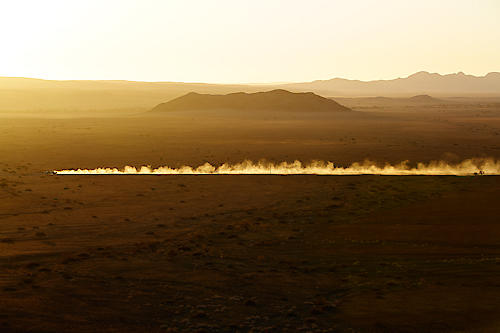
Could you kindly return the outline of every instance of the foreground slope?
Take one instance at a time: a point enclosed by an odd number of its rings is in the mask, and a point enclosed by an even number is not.
[[[294,93],[284,90],[273,90],[273,91],[253,93],[248,94],[242,92],[223,95],[218,95],[200,94],[192,92],[168,102],[160,104],[151,110],[154,112],[159,112],[179,110],[221,110],[225,109],[238,110],[263,110],[286,111],[350,111],[347,107],[343,106],[332,100],[317,95],[313,93]]]

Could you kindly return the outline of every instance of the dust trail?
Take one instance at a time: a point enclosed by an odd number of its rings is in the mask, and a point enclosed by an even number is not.
[[[255,163],[247,160],[243,162],[234,164],[225,163],[216,167],[208,163],[196,167],[184,166],[177,168],[171,168],[167,166],[155,168],[144,166],[137,168],[127,165],[123,169],[113,168],[80,169],[66,170],[57,170],[53,173],[60,175],[130,175],[137,174],[146,175],[150,174],[155,175],[221,175],[225,174],[232,175],[257,174],[288,175],[300,174],[323,175],[361,175],[365,174],[380,175],[457,175],[457,176],[478,174],[493,175],[500,175],[500,161],[492,158],[472,158],[455,164],[451,164],[444,161],[434,161],[427,163],[419,163],[411,167],[408,161],[393,165],[387,163],[383,166],[369,160],[359,163],[354,163],[348,167],[336,166],[333,162],[315,161],[308,164],[304,164],[297,160],[291,163],[286,162],[276,163],[261,161]]]

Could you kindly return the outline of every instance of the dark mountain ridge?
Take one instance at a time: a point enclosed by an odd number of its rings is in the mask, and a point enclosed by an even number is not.
[[[192,92],[168,102],[157,105],[152,111],[157,112],[188,110],[221,110],[225,109],[236,110],[262,110],[285,111],[302,111],[306,112],[317,111],[349,111],[350,109],[330,99],[322,97],[310,92],[306,93],[294,93],[281,89],[266,92],[248,93],[241,92],[222,95],[201,94]]]

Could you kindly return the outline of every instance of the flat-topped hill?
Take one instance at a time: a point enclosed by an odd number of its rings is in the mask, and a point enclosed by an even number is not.
[[[224,95],[201,94],[192,92],[168,102],[157,105],[152,111],[157,112],[187,110],[221,110],[225,109],[238,110],[262,110],[285,111],[301,111],[305,112],[312,111],[349,111],[350,109],[330,99],[325,98],[310,92],[308,93],[293,93],[289,91],[279,89],[266,92],[250,93],[241,92]]]
[[[411,101],[416,103],[435,104],[443,104],[444,102],[443,100],[435,98],[431,96],[427,95],[417,95],[410,98],[408,99]]]
[[[334,97],[335,100],[350,108],[363,107],[405,107],[418,107],[431,106],[454,105],[458,103],[451,99],[440,99],[427,95],[417,95],[412,97],[406,98],[378,97],[357,97],[359,98]]]

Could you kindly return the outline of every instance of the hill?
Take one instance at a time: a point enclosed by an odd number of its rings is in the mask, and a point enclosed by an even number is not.
[[[431,96],[427,95],[417,95],[410,98],[409,99],[411,102],[423,104],[443,104],[444,102],[443,100],[435,98]]]
[[[151,110],[154,112],[177,111],[182,110],[221,110],[225,109],[238,110],[262,110],[285,111],[350,111],[347,107],[339,104],[333,100],[322,97],[312,93],[294,93],[284,90],[279,89],[266,92],[248,93],[241,92],[224,95],[219,95],[201,94],[192,92],[168,102],[160,104]]]
[[[363,106],[393,106],[397,107],[408,106],[430,106],[450,104],[456,104],[456,102],[452,100],[440,99],[427,95],[417,95],[409,98],[405,98],[377,97],[359,97],[355,98],[347,97],[333,97],[331,98],[342,104],[351,108],[356,107]]]

